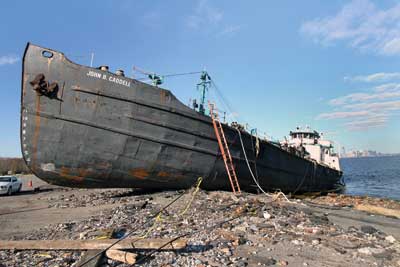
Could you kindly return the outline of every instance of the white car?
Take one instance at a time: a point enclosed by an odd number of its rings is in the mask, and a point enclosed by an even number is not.
[[[0,176],[0,194],[4,194],[11,195],[16,192],[20,192],[22,187],[22,183],[21,180],[14,176]]]

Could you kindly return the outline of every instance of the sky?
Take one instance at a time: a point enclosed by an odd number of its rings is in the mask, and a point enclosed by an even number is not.
[[[337,146],[344,146],[346,150],[359,149],[393,153],[400,152],[400,2],[392,0],[374,1],[370,0],[292,1],[232,1],[226,0],[160,1],[110,1],[14,1],[2,2],[0,21],[1,40],[0,45],[0,157],[20,156],[19,133],[19,123],[22,55],[27,41],[63,52],[69,59],[80,64],[89,65],[94,52],[93,66],[109,65],[112,71],[122,68],[129,75],[139,75],[132,72],[133,66],[162,75],[207,70],[217,86],[219,95],[214,87],[209,90],[210,100],[220,103],[219,108],[226,110],[229,117],[276,139],[281,139],[297,126],[308,126],[325,133],[325,137],[336,141]],[[170,90],[184,103],[198,96],[196,85],[199,80],[197,75],[166,77],[162,87]]]

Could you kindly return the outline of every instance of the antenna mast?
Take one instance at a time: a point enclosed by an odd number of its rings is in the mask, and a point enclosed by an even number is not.
[[[207,72],[206,71],[202,71],[200,78],[201,82],[197,84],[197,90],[201,91],[200,92],[200,100],[199,111],[201,114],[205,114],[205,107],[206,97],[206,93],[211,84],[211,79]]]

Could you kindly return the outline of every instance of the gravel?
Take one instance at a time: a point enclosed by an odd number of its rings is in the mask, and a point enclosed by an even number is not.
[[[15,235],[11,239],[41,240],[54,239],[74,239],[119,238],[129,233],[136,236],[145,234],[149,237],[157,237],[168,238],[197,231],[234,216],[243,215],[237,219],[212,230],[201,231],[189,236],[189,242],[187,248],[181,251],[158,252],[138,266],[194,266],[198,267],[215,266],[321,266],[322,262],[335,266],[400,266],[400,244],[394,237],[368,225],[346,228],[332,223],[327,215],[312,211],[303,201],[293,199],[291,204],[283,200],[274,201],[269,197],[244,193],[238,197],[229,192],[211,192],[199,190],[186,214],[180,215],[192,198],[190,192],[162,213],[161,220],[157,221],[148,219],[156,212],[182,193],[177,191],[155,192],[147,192],[131,190],[109,190],[97,191],[77,189],[60,190],[57,194],[42,196],[48,201],[50,209],[60,210],[78,207],[93,207],[109,204],[118,204],[114,208],[95,214],[84,220],[74,220],[48,225],[23,236]],[[74,266],[82,256],[83,251],[0,251],[0,266]],[[103,266],[128,266],[108,259]],[[136,251],[141,256],[146,255],[147,251]],[[341,198],[341,206],[346,205]]]

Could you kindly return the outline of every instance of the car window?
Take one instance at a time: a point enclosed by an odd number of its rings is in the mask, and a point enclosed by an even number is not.
[[[9,177],[0,177],[0,182],[10,182],[11,180],[11,178]]]
[[[12,182],[16,182],[18,180],[16,178],[12,178]]]

